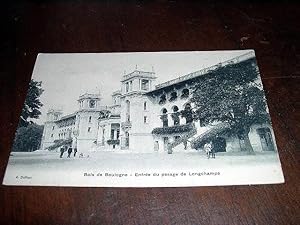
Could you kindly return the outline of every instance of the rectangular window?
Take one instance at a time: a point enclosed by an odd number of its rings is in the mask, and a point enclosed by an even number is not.
[[[125,85],[126,93],[129,91],[129,83],[127,81]]]
[[[120,132],[120,130],[117,130],[117,138],[116,136],[117,140],[119,140]]]
[[[144,124],[148,123],[148,119],[147,116],[144,116]]]
[[[149,90],[149,80],[147,80],[143,79],[141,82],[141,89],[147,91]]]
[[[115,139],[114,138],[114,131],[115,130],[111,129],[111,140]]]

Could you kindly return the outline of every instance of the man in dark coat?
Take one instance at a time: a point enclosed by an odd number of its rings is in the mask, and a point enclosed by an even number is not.
[[[72,148],[71,145],[68,149],[68,154],[67,158],[70,158],[70,156],[72,152]]]
[[[63,145],[60,149],[60,158],[62,158],[65,150],[64,146]]]
[[[211,142],[211,149],[210,156],[211,154],[212,158],[215,158],[215,154],[218,146],[215,144],[217,143]]]

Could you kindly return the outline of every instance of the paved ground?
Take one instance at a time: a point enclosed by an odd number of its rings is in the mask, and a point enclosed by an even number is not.
[[[61,158],[59,158],[59,153],[55,152],[35,152],[31,153],[12,153],[9,161],[9,165],[16,168],[19,167],[25,169],[46,169],[48,170],[52,168],[56,170],[63,169],[71,169],[78,170],[88,168],[99,168],[122,169],[131,168],[144,169],[163,168],[167,169],[172,168],[190,168],[202,166],[211,168],[229,166],[237,166],[246,164],[250,165],[274,163],[278,161],[277,154],[271,153],[267,154],[245,155],[227,155],[223,153],[217,154],[215,159],[207,159],[206,155],[202,152],[183,152],[171,154],[159,153],[140,153],[142,154],[119,152],[90,152],[86,154],[81,159],[79,156],[68,158],[66,154]]]
[[[66,185],[70,184],[74,185],[85,184],[84,173],[92,173],[96,176],[97,173],[104,173],[108,172],[115,173],[127,173],[134,176],[136,172],[145,173],[150,171],[155,172],[170,172],[191,171],[195,172],[200,171],[220,171],[229,174],[226,176],[231,176],[233,170],[235,175],[239,172],[239,176],[243,177],[246,172],[256,173],[262,171],[277,171],[279,159],[276,153],[249,155],[235,155],[217,154],[216,159],[207,159],[206,155],[202,152],[178,152],[173,154],[155,153],[142,153],[138,154],[134,153],[116,152],[90,152],[82,158],[77,156],[69,158],[64,157],[59,159],[59,152],[34,152],[32,153],[12,153],[10,158],[6,175],[6,183],[17,184],[24,182],[27,184],[44,184],[45,182],[49,185]],[[24,176],[24,180],[19,180],[20,176]],[[90,180],[90,185],[94,185],[93,180]],[[159,185],[158,180],[156,186]],[[139,186],[143,186],[142,182]]]

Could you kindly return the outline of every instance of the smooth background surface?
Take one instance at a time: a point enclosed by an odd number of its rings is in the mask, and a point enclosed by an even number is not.
[[[295,3],[212,3],[165,1],[142,3],[138,2],[122,3],[115,1],[109,3],[92,1],[88,2],[75,1],[36,3],[32,2],[21,2],[1,6],[0,63],[0,180],[2,180],[7,162],[11,145],[37,53],[42,52],[104,52],[127,51],[195,50],[238,49],[255,48],[269,105],[286,182],[282,185],[267,185],[220,187],[127,189],[121,188],[70,188],[48,187],[10,187],[0,186],[0,224],[172,224],[300,224],[300,198],[299,183],[300,165],[299,161],[300,141],[299,133],[300,109],[300,51],[300,5]]]

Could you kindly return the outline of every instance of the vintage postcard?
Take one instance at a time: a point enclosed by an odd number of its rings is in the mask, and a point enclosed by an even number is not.
[[[145,52],[119,53],[57,54],[39,54],[36,61],[26,100],[23,108],[3,183],[7,185],[105,187],[170,187],[193,186],[237,185],[283,183],[284,179],[262,84],[253,49],[230,51]]]

